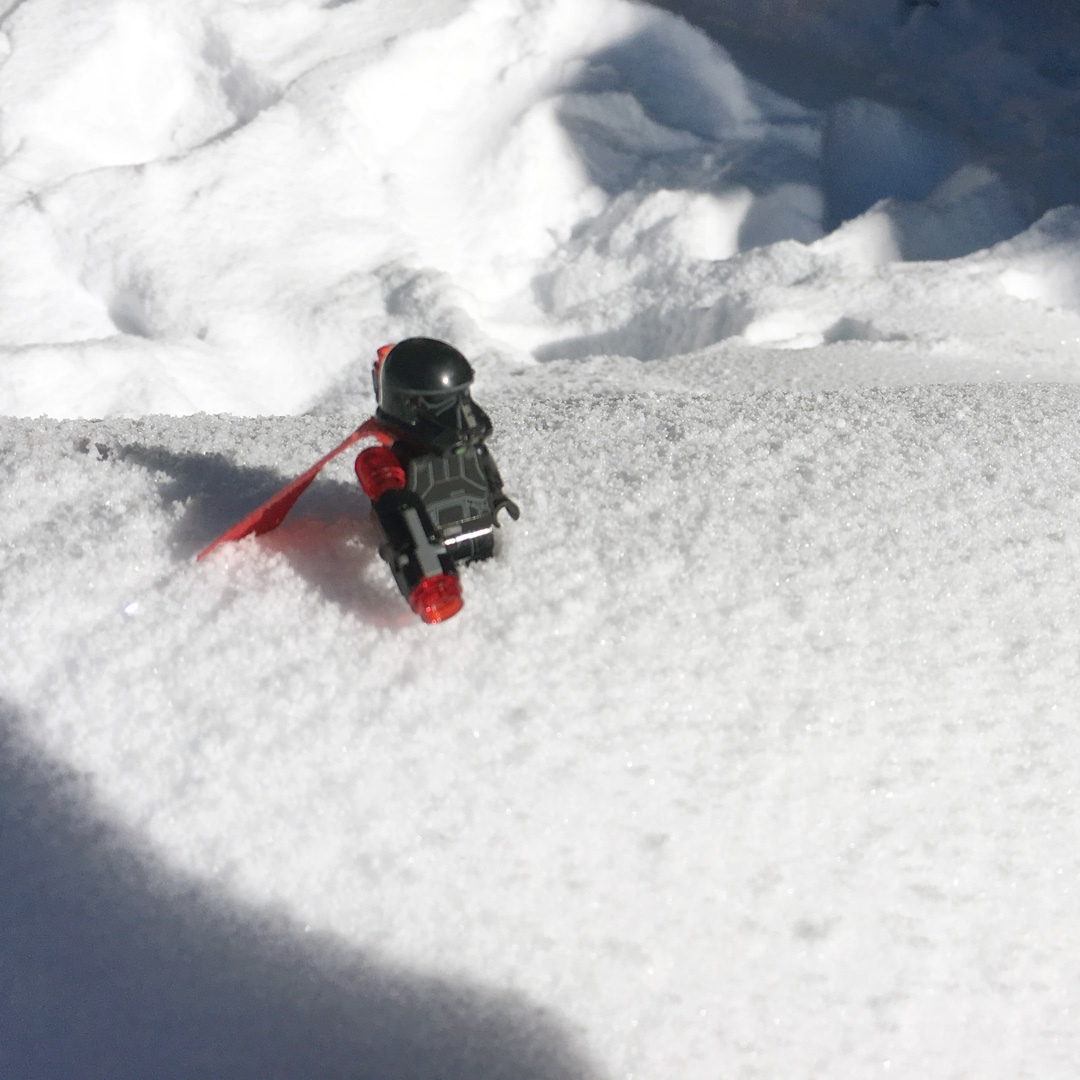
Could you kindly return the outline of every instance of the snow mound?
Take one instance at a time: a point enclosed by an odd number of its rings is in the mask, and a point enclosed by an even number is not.
[[[1001,283],[1010,295],[1035,302],[1048,309],[1080,310],[1080,208],[1065,207],[1049,213],[1028,231],[990,253],[989,258],[1007,267],[1001,271]]]
[[[831,345],[839,320],[867,321],[855,311],[806,316],[820,289],[849,295],[852,309],[905,310],[903,325],[880,332],[928,345],[948,335],[968,304],[958,292],[923,315],[905,301],[903,273],[880,278],[850,267],[967,256],[1016,234],[1030,218],[993,169],[971,163],[966,145],[889,106],[857,98],[828,111],[800,106],[746,77],[721,48],[677,17],[627,0],[470,0],[411,8],[384,0],[358,4],[179,2],[27,0],[9,15],[0,120],[7,156],[0,167],[0,411],[9,414],[102,415],[174,412],[295,413],[325,405],[355,384],[354,361],[384,342],[419,332],[451,339],[483,365],[519,369],[532,361],[617,351],[641,358],[668,357],[737,337],[749,344]],[[81,45],[70,64],[51,30],[59,18]],[[838,209],[861,216],[823,239]],[[1015,332],[1001,350],[1026,347]]]
[[[210,881],[240,911],[272,911],[394,965],[505,988],[572,1018],[589,1054],[613,1074],[659,1077],[795,1071],[808,1061],[833,1076],[880,1070],[885,1059],[926,1075],[979,1067],[986,1075],[1064,1074],[1078,1047],[1063,1006],[1078,990],[1058,961],[1074,920],[1074,806],[1066,760],[1076,726],[1078,551],[1074,389],[1006,386],[740,393],[701,389],[680,363],[566,367],[563,396],[531,374],[490,390],[498,459],[524,517],[502,531],[498,558],[465,572],[466,610],[445,626],[427,629],[411,617],[374,552],[373,530],[346,461],[332,463],[279,532],[191,560],[215,533],[341,437],[341,421],[328,417],[263,420],[200,417],[101,422],[7,421],[3,424],[3,695],[33,746],[87,778],[101,814],[150,845],[181,880]]]

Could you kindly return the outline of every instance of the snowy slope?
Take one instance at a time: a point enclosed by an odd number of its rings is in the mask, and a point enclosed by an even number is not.
[[[626,369],[554,399],[537,382],[493,396],[501,462],[528,514],[504,539],[499,559],[466,574],[467,611],[435,633],[412,620],[374,556],[370,522],[342,467],[317,485],[280,533],[194,565],[191,558],[239,502],[249,503],[341,433],[328,419],[8,422],[5,428],[4,692],[35,746],[84,773],[92,811],[162,864],[151,880],[203,882],[241,925],[263,911],[285,917],[279,950],[311,957],[295,935],[432,977],[523,995],[529,1005],[508,1028],[551,1043],[544,1004],[601,1075],[861,1075],[890,1063],[902,1075],[1066,1076],[1077,1066],[1074,889],[1072,730],[1076,721],[1079,471],[1073,389],[1012,386],[823,391],[626,390]],[[313,1076],[387,1075],[353,1061],[367,1033],[335,1038]],[[389,1075],[514,1075],[506,1059],[472,1065],[462,1049],[450,1065]],[[345,1009],[366,981],[348,964],[332,997]],[[452,1015],[427,1038],[452,1042],[461,1020]],[[323,977],[289,1008],[314,1008]],[[222,1072],[258,1076],[258,1055]],[[174,1045],[150,1040],[151,1063]],[[62,482],[44,498],[39,474]],[[536,1075],[579,1075],[547,1064]]]
[[[198,0],[23,0],[0,14],[0,505],[0,1074],[35,1080],[168,1077],[450,1080],[888,1076],[1068,1080],[1080,1070],[1074,731],[1078,720],[1080,209],[1049,198],[1047,163],[1070,153],[1070,25],[1049,2],[1023,28],[1002,4],[800,4],[789,28],[752,3],[729,52],[672,14],[624,0]],[[421,332],[449,338],[473,358],[499,464],[523,518],[502,528],[497,559],[465,571],[463,614],[433,629],[412,618],[388,577],[348,455],[332,463],[277,532],[193,559],[209,540],[344,437],[372,409],[369,361],[382,342]],[[1050,126],[1045,155],[1013,153],[999,106],[1025,79]],[[901,44],[931,33],[938,81],[921,87]],[[961,49],[963,27],[979,29],[977,56]]]

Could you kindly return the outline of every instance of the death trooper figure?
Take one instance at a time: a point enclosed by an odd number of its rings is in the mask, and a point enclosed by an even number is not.
[[[505,510],[516,521],[520,508],[504,494],[500,473],[485,442],[493,430],[489,416],[470,398],[474,372],[465,357],[454,347],[432,338],[411,338],[380,349],[372,370],[377,406],[376,415],[359,430],[378,439],[380,444],[361,451],[354,466],[361,486],[370,499],[381,533],[380,553],[413,611],[426,623],[438,623],[456,614],[463,605],[457,566],[492,556],[499,511]]]
[[[457,566],[489,557],[494,551],[493,532],[501,509],[517,520],[520,510],[503,492],[501,476],[485,443],[493,428],[488,415],[471,400],[472,368],[462,354],[446,343],[428,338],[413,338],[379,349],[373,370],[377,412],[330,452],[223,533],[197,556],[201,560],[222,544],[275,530],[326,464],[364,438],[375,438],[379,444],[362,451],[355,461],[355,472],[373,507],[382,536],[380,552],[413,610],[426,623],[441,623],[463,607]]]

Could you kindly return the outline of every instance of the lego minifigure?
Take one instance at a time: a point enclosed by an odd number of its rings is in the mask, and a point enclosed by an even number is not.
[[[222,542],[275,529],[328,460],[367,436],[378,443],[360,452],[355,463],[356,474],[371,503],[382,537],[380,552],[413,611],[426,623],[442,622],[463,607],[457,567],[492,555],[499,511],[505,510],[516,521],[520,509],[505,495],[499,471],[485,443],[493,428],[488,415],[471,400],[472,368],[460,352],[444,342],[426,338],[411,338],[379,350],[372,370],[377,412],[336,448],[215,541],[199,555],[200,559]]]

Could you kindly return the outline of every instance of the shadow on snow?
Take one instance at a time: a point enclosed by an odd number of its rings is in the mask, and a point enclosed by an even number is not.
[[[186,1080],[196,1077],[260,1080],[580,1080],[596,1075],[570,1033],[547,1013],[514,995],[404,971],[372,959],[328,937],[307,933],[280,916],[240,908],[204,886],[173,876],[96,810],[85,779],[41,760],[20,731],[28,721],[0,703],[0,960],[4,975],[0,1028],[0,1073],[23,1080]]]
[[[347,612],[381,625],[404,624],[412,620],[378,554],[379,534],[369,512],[370,504],[358,485],[319,476],[278,528],[254,541],[267,550],[283,554],[295,571],[325,598]],[[166,477],[158,485],[157,494],[164,507],[185,503],[185,509],[172,534],[172,548],[177,561],[189,562],[227,529],[283,487],[291,478],[271,468],[239,466],[222,454],[183,454],[161,446],[126,445],[117,450],[117,458]]]

